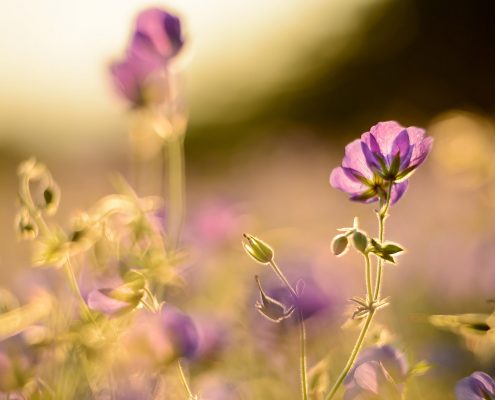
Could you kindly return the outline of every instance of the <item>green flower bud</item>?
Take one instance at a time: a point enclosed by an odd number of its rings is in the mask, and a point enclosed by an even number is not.
[[[332,253],[337,256],[343,255],[346,251],[348,248],[349,242],[347,236],[348,235],[341,234],[336,236],[335,236],[332,241],[331,246]]]
[[[256,261],[263,264],[268,264],[273,261],[274,254],[273,250],[269,245],[257,238],[249,234],[244,234],[245,242],[243,240],[243,246],[248,255],[249,255]]]
[[[353,242],[354,246],[359,252],[364,253],[365,253],[368,243],[368,237],[361,231],[355,231],[353,235]]]

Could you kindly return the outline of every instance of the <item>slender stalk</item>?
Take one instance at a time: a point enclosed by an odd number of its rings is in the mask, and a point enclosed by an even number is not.
[[[354,347],[344,368],[330,391],[325,398],[325,400],[329,400],[333,398],[336,393],[347,376],[355,361],[361,349],[364,342],[365,338],[374,316],[376,310],[371,310],[368,315],[359,335]]]
[[[361,349],[377,309],[371,307],[367,317],[351,353],[345,366],[329,393],[325,398],[325,400],[331,400],[335,395],[350,371]],[[370,297],[372,292],[371,281],[371,268],[369,256],[368,254],[365,255],[366,267],[366,280],[369,300],[373,303],[379,300],[381,291],[383,272],[383,260],[379,257],[377,265],[377,274],[374,294]],[[379,225],[379,242],[383,244],[385,231],[385,221],[388,216],[388,211],[390,206],[391,192],[394,184],[390,182],[385,203],[381,205],[378,215]]]
[[[388,211],[390,206],[391,196],[391,192],[393,187],[393,183],[390,183],[388,190],[385,204],[380,209],[378,214],[379,226],[379,240],[381,245],[384,241],[385,227],[385,221],[388,216]],[[375,286],[375,290],[373,298],[376,301],[380,299],[380,295],[382,283],[383,271],[383,267],[384,263],[383,259],[379,258],[377,266],[377,274]]]
[[[176,137],[169,139],[167,143],[168,156],[169,202],[169,231],[171,247],[176,248],[179,244],[182,227],[185,211],[185,174],[184,151],[184,136],[179,133]]]
[[[188,396],[188,400],[191,400],[196,399],[189,385],[183,369],[180,360],[178,360],[177,363],[179,374],[180,379],[183,386],[186,391]]]
[[[374,298],[373,295],[373,290],[371,280],[371,265],[369,253],[365,252],[363,255],[365,259],[365,264],[366,264],[365,268],[366,278],[367,298],[369,302],[372,302]]]
[[[70,258],[67,254],[66,259],[64,266],[64,270],[66,274],[70,287],[73,293],[77,298],[80,304],[82,312],[94,322],[94,319],[91,312],[82,295],[73,269],[70,260]]]
[[[298,301],[298,297],[297,293],[283,273],[276,263],[272,260],[270,263],[270,265],[277,276],[285,285],[291,294],[296,304],[298,320],[299,330],[300,352],[300,373],[301,389],[301,393],[303,400],[308,400],[308,388],[307,367],[306,344],[306,330],[303,315],[301,310],[299,306],[297,305]]]

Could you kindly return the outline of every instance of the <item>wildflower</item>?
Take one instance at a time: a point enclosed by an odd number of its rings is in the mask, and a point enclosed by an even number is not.
[[[418,166],[422,164],[431,150],[433,139],[425,136],[425,130],[415,127],[403,127],[394,121],[379,123],[371,128],[369,132],[363,133],[360,139],[355,140],[345,147],[345,156],[340,167],[335,168],[330,175],[330,184],[334,187],[349,194],[351,200],[369,203],[379,200],[386,200],[386,194],[392,184],[390,204],[396,203],[406,191],[408,184],[408,179]]]
[[[151,61],[159,61],[166,63],[178,54],[184,44],[182,33],[181,24],[179,18],[162,9],[156,8],[151,8],[141,12],[138,16],[136,22],[136,29],[133,36],[129,50],[129,54],[138,57],[139,59]]]
[[[147,102],[147,97],[146,92],[150,82],[150,76],[158,67],[156,63],[147,61],[133,56],[130,56],[121,61],[111,64],[110,71],[116,88],[120,95],[130,102],[133,107],[139,107],[145,105]]]
[[[160,365],[165,365],[177,359],[182,357],[191,359],[195,356],[198,345],[198,333],[195,324],[191,318],[177,309],[170,305],[165,305],[156,313],[145,310],[140,310],[134,321],[132,328],[126,335],[125,341],[127,349],[133,354],[139,354],[143,356],[142,360],[144,364],[153,366]]]
[[[401,394],[404,388],[403,384],[408,375],[408,365],[403,354],[389,345],[379,347],[372,347],[364,350],[361,354],[344,382],[346,389],[344,400],[363,399],[401,399]]]
[[[140,13],[137,18],[135,30],[125,56],[122,60],[111,64],[110,71],[116,88],[120,95],[130,102],[133,107],[141,107],[147,104],[160,101],[156,97],[164,96],[164,89],[167,85],[165,75],[159,73],[165,69],[170,60],[176,56],[184,44],[181,32],[180,20],[175,16],[163,10],[156,8],[151,8]]]
[[[455,393],[457,400],[490,400],[495,399],[495,381],[488,374],[478,371],[473,373],[468,377],[461,379],[457,384],[455,388]]]

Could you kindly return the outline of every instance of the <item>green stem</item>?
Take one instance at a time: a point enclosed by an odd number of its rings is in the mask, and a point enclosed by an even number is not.
[[[372,302],[374,297],[373,296],[373,290],[371,280],[371,265],[370,260],[369,253],[365,252],[363,255],[365,259],[366,266],[365,268],[366,274],[366,278],[367,296],[368,302]]]
[[[381,245],[384,241],[385,229],[385,221],[388,216],[388,212],[390,205],[391,196],[391,192],[393,187],[393,183],[390,183],[388,190],[385,204],[380,209],[378,214],[379,226],[379,240]],[[373,298],[374,301],[378,301],[380,299],[383,273],[383,269],[384,263],[383,259],[379,258],[377,266],[377,276],[375,286],[375,290]]]
[[[180,379],[183,386],[186,391],[188,396],[188,400],[192,400],[196,398],[192,392],[192,391],[189,385],[183,369],[180,360],[178,360],[177,363],[179,374]]]
[[[346,364],[333,387],[325,398],[325,400],[331,400],[335,395],[350,371],[361,349],[371,324],[376,311],[374,308],[370,308],[368,315],[355,344]],[[371,296],[372,291],[371,282],[371,268],[369,256],[368,254],[365,255],[366,267],[366,281],[369,300],[373,303],[379,300],[381,291],[383,272],[383,260],[379,257],[377,268],[377,274],[374,294]],[[379,242],[383,244],[385,231],[385,221],[388,216],[388,211],[390,206],[391,192],[394,184],[390,182],[385,203],[381,205],[378,215],[379,225]]]
[[[184,136],[181,134],[168,140],[167,145],[168,154],[169,204],[169,231],[171,247],[176,249],[179,243],[182,227],[185,211],[185,175],[184,152]]]
[[[301,310],[297,304],[298,302],[298,297],[297,293],[283,273],[276,263],[272,260],[270,263],[270,265],[277,276],[285,285],[291,294],[296,304],[298,320],[299,330],[300,352],[300,373],[301,389],[301,393],[303,400],[308,400],[308,388],[307,367],[306,344],[306,330],[303,315]]]
[[[328,394],[325,398],[325,400],[329,400],[333,398],[337,392],[343,382],[347,376],[355,361],[361,349],[375,313],[375,310],[371,310],[368,315],[359,335],[354,347],[344,368],[339,376],[337,380]]]
[[[64,269],[71,289],[73,293],[78,299],[82,312],[90,319],[94,321],[93,316],[80,291],[74,271],[71,264],[69,256],[67,254],[66,258],[66,262],[64,264]]]

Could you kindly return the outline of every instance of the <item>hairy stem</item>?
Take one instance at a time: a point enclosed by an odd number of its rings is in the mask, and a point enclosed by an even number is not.
[[[368,315],[363,326],[356,342],[352,351],[344,368],[341,372],[337,380],[325,398],[325,400],[329,400],[333,398],[337,392],[343,382],[347,376],[355,361],[361,349],[364,342],[365,338],[373,319],[376,310],[371,310]]]
[[[297,310],[299,330],[300,352],[300,373],[301,389],[301,393],[303,400],[308,400],[307,356],[306,355],[306,330],[303,315],[301,310],[298,304],[298,297],[297,293],[283,273],[276,263],[271,260],[270,265],[277,276],[284,284],[287,288],[291,294],[294,300]]]
[[[388,211],[390,206],[391,196],[391,192],[393,187],[393,183],[390,183],[387,194],[387,197],[385,203],[380,209],[378,213],[379,231],[379,240],[381,245],[384,241],[385,229],[385,221],[388,216]],[[375,286],[375,290],[373,298],[376,301],[380,299],[382,282],[383,274],[383,268],[384,262],[382,258],[378,258],[377,270],[377,274]]]
[[[363,255],[365,259],[366,284],[367,292],[367,298],[368,302],[372,302],[374,297],[373,296],[373,290],[371,280],[371,265],[369,253],[365,252]]]

